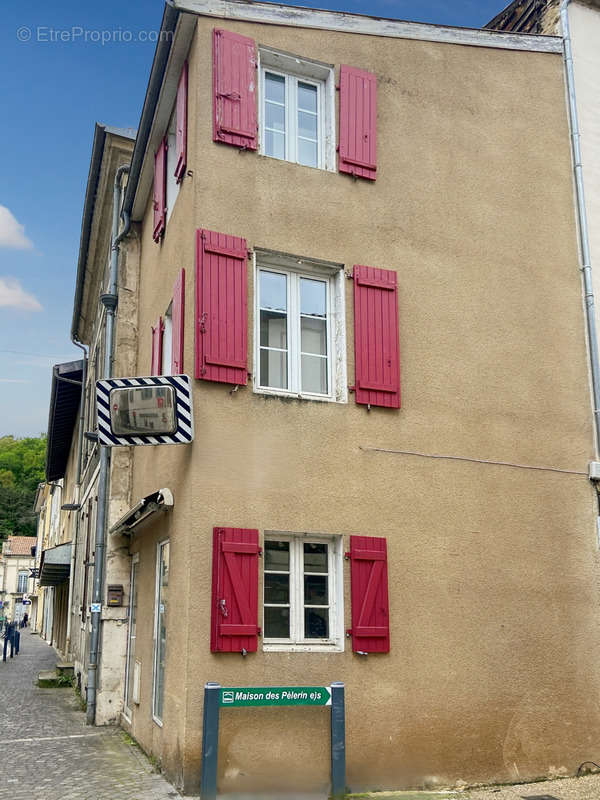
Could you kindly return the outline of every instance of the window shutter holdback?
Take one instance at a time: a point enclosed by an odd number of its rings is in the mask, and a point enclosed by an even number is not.
[[[257,63],[255,41],[247,37],[221,29],[214,29],[213,34],[213,140],[245,149],[257,150]]]
[[[355,403],[392,408],[400,408],[401,400],[400,381],[399,329],[397,287],[397,275],[395,271],[355,264],[353,273],[354,285],[355,387]]]
[[[159,315],[156,325],[152,327],[152,345],[151,368],[151,375],[161,375],[162,359],[162,349],[164,325],[161,317]]]
[[[376,159],[376,118],[377,114],[376,95],[376,75],[360,69],[342,65],[340,69],[340,80],[339,171],[370,180],[375,180],[377,168]]]
[[[173,374],[183,374],[184,352],[185,289],[185,270],[182,268],[179,273],[173,288],[172,313],[172,345],[171,370]]]
[[[350,552],[346,555],[350,558],[351,580],[352,626],[350,631],[352,638],[352,648],[354,652],[365,653],[386,653],[390,651],[387,545],[385,538],[358,536],[350,536]]]
[[[167,152],[167,136],[162,141],[155,155],[154,187],[153,194],[154,225],[153,232],[153,239],[158,243],[164,231],[166,222],[166,184]]]
[[[195,378],[238,385],[247,385],[247,250],[246,239],[206,230],[197,230],[196,317],[196,341]]]
[[[256,652],[259,632],[258,623],[258,559],[260,551],[258,530],[249,529],[214,527],[213,533],[212,595],[211,610],[211,652]]]
[[[187,158],[187,106],[188,84],[188,64],[186,60],[184,64],[179,81],[176,100],[176,152],[177,160],[174,174],[178,183],[182,181],[184,176]]]

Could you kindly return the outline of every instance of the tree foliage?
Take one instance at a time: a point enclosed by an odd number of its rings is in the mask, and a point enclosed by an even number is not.
[[[33,510],[33,505],[38,484],[44,480],[44,474],[46,450],[46,437],[17,439],[12,436],[0,437],[0,541],[10,535],[25,535],[34,536],[36,532],[36,519]]]

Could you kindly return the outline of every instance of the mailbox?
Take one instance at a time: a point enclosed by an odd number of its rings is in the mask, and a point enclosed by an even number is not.
[[[107,590],[107,606],[112,607],[118,607],[123,605],[123,593],[124,595],[123,585],[108,585]]]

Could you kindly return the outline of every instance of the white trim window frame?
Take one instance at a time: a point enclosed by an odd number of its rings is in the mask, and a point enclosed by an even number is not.
[[[347,402],[345,315],[345,293],[343,265],[270,251],[257,249],[254,253],[254,282],[255,288],[254,323],[254,391],[258,393],[281,395],[303,399],[333,402]],[[302,305],[303,280],[325,284],[324,314],[307,311]],[[321,360],[326,361],[325,371],[320,373],[325,379],[324,391],[315,390],[315,383],[304,388],[302,370],[303,358],[307,368]],[[306,340],[318,338],[318,328],[321,321],[325,322],[326,331],[321,352],[317,352],[314,346],[303,345],[303,321],[306,321]],[[266,298],[266,281],[271,276],[271,283],[280,283],[273,287],[278,299]],[[265,352],[281,353],[278,367],[276,354],[266,363],[261,357]],[[277,342],[277,319],[285,320]],[[274,322],[273,331],[266,327]],[[272,367],[274,372],[269,377],[268,372]],[[312,319],[314,330],[310,330]]]
[[[335,87],[333,66],[260,46],[259,51],[259,152],[263,155],[310,167],[336,172],[335,129]],[[314,164],[308,154],[316,140]],[[313,125],[313,118],[317,120],[314,130],[309,130]]]
[[[172,370],[173,335],[172,316],[172,311],[173,301],[171,300],[165,312],[163,319],[162,345],[161,366],[161,375],[172,375]]]
[[[306,652],[344,652],[343,579],[343,536],[267,531],[264,538],[263,589],[262,603],[263,613],[263,650],[275,652],[291,651]],[[327,545],[327,573],[306,569],[304,554],[304,544]],[[289,637],[269,636],[269,625],[265,612],[267,608],[282,609],[289,614]],[[305,629],[305,612],[313,608],[319,617],[326,609],[328,613],[328,629],[326,637],[307,636]],[[327,576],[327,603],[305,602],[305,580],[313,578],[319,579]],[[269,563],[268,542],[288,543],[289,564],[281,564],[279,569]],[[287,601],[277,602],[270,595],[268,575],[272,575],[279,584],[287,582],[289,590]]]
[[[170,567],[170,542],[168,538],[157,543],[155,587],[154,631],[153,642],[153,678],[152,701],[152,720],[162,728],[163,723],[162,718],[164,699],[164,688],[165,672],[163,668],[162,681],[159,681],[160,657],[159,649],[161,644],[160,627],[161,615],[164,619],[166,611],[162,589],[162,574],[161,563],[164,550],[167,549],[167,578]],[[165,659],[166,657],[166,622],[165,624]]]
[[[132,716],[132,707],[131,702],[133,694],[133,680],[134,675],[131,672],[133,663],[132,656],[135,660],[135,644],[137,632],[132,633],[132,622],[137,627],[137,598],[139,563],[139,553],[135,553],[132,557],[130,573],[130,592],[128,610],[128,619],[126,663],[124,694],[124,715],[129,722],[131,722]]]
[[[165,224],[168,225],[169,220],[174,209],[175,204],[179,194],[180,185],[175,176],[175,170],[177,163],[176,124],[176,106],[175,106],[170,117],[167,133],[167,147],[166,170],[166,217]]]

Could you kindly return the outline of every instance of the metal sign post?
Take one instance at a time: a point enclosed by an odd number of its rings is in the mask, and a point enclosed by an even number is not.
[[[205,684],[204,701],[202,755],[201,800],[217,800],[217,780],[219,715],[221,707],[294,706],[331,706],[331,797],[337,800],[343,798],[345,793],[345,691],[343,682],[334,682],[328,687],[234,687],[222,688],[219,683],[209,682]]]

